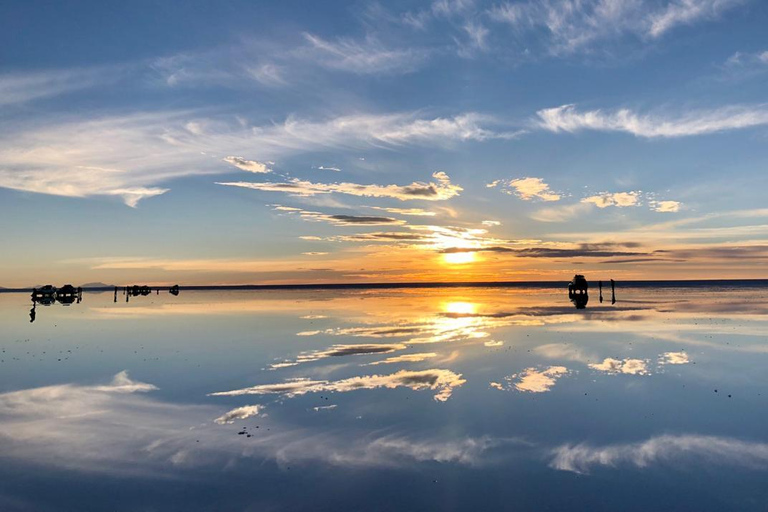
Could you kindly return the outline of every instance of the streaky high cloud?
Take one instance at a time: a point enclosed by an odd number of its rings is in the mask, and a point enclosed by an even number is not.
[[[574,104],[541,110],[537,112],[538,118],[537,124],[540,128],[557,133],[563,131],[572,133],[585,130],[629,133],[638,137],[651,138],[668,138],[703,135],[732,130],[736,130],[768,125],[768,104],[726,106],[714,109],[692,111],[673,117],[657,114],[638,114],[628,109],[622,109],[611,112],[605,112],[601,110],[579,111]]]
[[[90,68],[42,71],[23,73],[12,73],[0,74],[0,106],[5,106],[25,103],[30,101],[53,97],[98,86],[104,86],[117,81],[120,74],[120,69],[114,66],[105,68]]]
[[[555,448],[550,466],[555,469],[583,474],[589,473],[592,468],[601,466],[613,468],[625,465],[645,468],[655,463],[667,462],[684,463],[707,463],[717,467],[732,466],[761,470],[768,468],[768,444],[740,440],[726,437],[695,435],[661,435],[639,443],[619,444],[597,447],[584,444],[573,445],[568,444]]]
[[[319,194],[339,193],[365,197],[381,197],[398,199],[402,201],[415,199],[422,200],[437,201],[446,200],[458,195],[464,189],[453,184],[447,174],[443,172],[435,172],[432,176],[437,181],[428,183],[416,182],[404,186],[392,185],[359,184],[346,182],[326,184],[307,181],[294,178],[282,183],[222,182],[216,183],[220,185],[232,186],[264,191],[284,192],[296,196],[313,196]]]
[[[378,74],[405,73],[415,71],[428,55],[428,51],[410,48],[395,49],[387,47],[373,37],[369,37],[362,41],[345,38],[341,38],[335,41],[329,41],[312,34],[304,34],[308,47],[299,48],[295,52],[316,64],[332,69],[359,74]]]
[[[168,111],[96,118],[89,118],[14,126],[0,133],[0,187],[38,193],[72,197],[117,196],[133,207],[142,199],[163,194],[169,189],[157,185],[177,178],[194,175],[223,173],[228,170],[215,155],[259,154],[268,159],[322,149],[352,149],[410,144],[441,144],[463,141],[513,137],[510,133],[493,131],[485,126],[492,119],[475,114],[465,114],[449,118],[421,119],[414,113],[382,114],[341,116],[321,121],[310,121],[289,116],[284,122],[260,126],[252,124],[240,117],[204,117],[192,111]],[[382,197],[444,199],[457,194],[462,188],[452,185],[444,173],[435,173],[436,183],[397,187],[359,187],[355,184],[340,184],[336,189],[350,194]],[[333,192],[335,187],[298,181],[274,185],[279,189],[301,189],[304,184],[311,194]],[[250,172],[265,172],[266,165],[232,156],[228,162]]]
[[[659,38],[676,27],[719,19],[725,11],[746,2],[742,0],[673,0],[666,2],[658,2],[643,0],[553,0],[540,1],[532,0],[525,2],[506,2],[495,5],[487,11],[490,19],[511,26],[515,35],[526,34],[536,34],[544,43],[544,49],[547,53],[558,56],[593,51],[598,43],[631,39],[642,42]]]
[[[658,37],[679,25],[689,25],[699,21],[717,19],[726,10],[745,3],[747,0],[672,0],[663,10],[653,13],[649,16],[650,26],[647,32],[653,37]]]
[[[466,382],[461,375],[448,370],[440,369],[413,371],[403,370],[387,375],[376,375],[358,376],[336,381],[318,381],[306,379],[297,379],[275,384],[265,384],[236,390],[212,393],[211,396],[229,396],[275,394],[281,394],[287,397],[292,397],[313,392],[346,392],[363,389],[390,388],[406,387],[415,390],[423,390],[428,389],[438,392],[434,397],[436,401],[445,401],[449,399],[454,389],[462,385]]]

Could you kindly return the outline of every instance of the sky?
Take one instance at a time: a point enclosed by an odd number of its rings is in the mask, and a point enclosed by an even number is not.
[[[202,2],[3,2],[0,16],[0,287],[24,287],[48,283],[245,284],[441,281],[487,281],[568,280],[576,272],[593,279],[764,278],[768,251],[768,3],[757,0],[560,0],[524,1],[436,0],[432,2]]]

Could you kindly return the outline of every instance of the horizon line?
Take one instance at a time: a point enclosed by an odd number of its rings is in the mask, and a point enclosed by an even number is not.
[[[293,289],[302,290],[317,289],[394,289],[417,288],[449,288],[516,287],[545,287],[550,288],[566,286],[568,282],[564,280],[555,281],[494,281],[422,282],[322,283],[278,284],[201,285],[178,285],[181,290],[270,290]],[[768,284],[768,278],[751,278],[749,279],[686,279],[613,281],[623,285],[646,286],[673,286],[678,285],[697,286],[735,284],[754,284],[763,283]],[[121,289],[131,285],[109,285],[100,286],[81,287],[83,291],[111,291],[115,288]],[[32,292],[34,287],[14,288],[6,288],[0,287],[0,293],[17,293]],[[160,286],[146,285],[155,290],[169,290],[173,285],[164,285]],[[609,278],[605,283],[611,283]]]

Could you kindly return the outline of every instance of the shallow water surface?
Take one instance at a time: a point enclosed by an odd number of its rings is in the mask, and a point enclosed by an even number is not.
[[[768,288],[756,286],[648,288],[619,287],[617,303],[599,302],[595,289],[586,309],[575,309],[564,290],[536,288],[475,288],[315,291],[183,291],[177,298],[167,293],[114,301],[113,293],[86,293],[80,304],[37,306],[33,323],[26,294],[0,293],[0,510],[126,510],[642,510],[766,510],[768,506],[768,372]]]

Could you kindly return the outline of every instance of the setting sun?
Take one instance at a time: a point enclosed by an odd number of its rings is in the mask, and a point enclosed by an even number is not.
[[[443,254],[443,259],[445,263],[450,264],[466,264],[471,263],[476,261],[476,257],[475,253],[471,252],[462,252],[458,253],[451,253]]]

